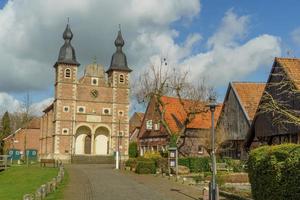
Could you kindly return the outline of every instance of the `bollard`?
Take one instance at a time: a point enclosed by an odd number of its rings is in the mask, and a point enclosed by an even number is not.
[[[41,186],[41,194],[43,200],[47,195],[47,192],[46,185],[44,184],[42,185]]]
[[[42,200],[41,188],[37,189],[37,190],[35,194],[35,200]]]
[[[203,200],[209,200],[209,191],[208,187],[204,187],[203,190]]]
[[[50,194],[52,191],[52,184],[53,183],[49,182],[47,184],[47,194]]]
[[[23,200],[34,200],[33,196],[30,194],[26,194],[23,196]]]

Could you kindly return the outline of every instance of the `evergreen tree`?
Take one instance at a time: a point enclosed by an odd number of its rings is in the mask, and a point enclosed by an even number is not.
[[[4,142],[3,139],[8,136],[11,132],[10,120],[9,113],[6,111],[3,116],[2,119],[1,126],[2,124],[2,129],[0,133],[0,154],[4,154],[3,153]]]
[[[10,133],[11,135],[11,128],[9,113],[6,111],[3,116],[2,119],[2,133],[3,137],[5,137],[9,135]]]

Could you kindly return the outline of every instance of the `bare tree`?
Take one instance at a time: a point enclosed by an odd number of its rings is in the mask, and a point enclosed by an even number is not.
[[[300,81],[300,80],[292,80],[283,70],[279,68],[280,69],[275,69],[271,76],[272,76],[271,80],[266,86],[266,88],[262,96],[261,103],[259,107],[259,114],[268,113],[272,116],[273,120],[273,124],[278,126],[284,128],[289,125],[293,125],[300,126],[300,104],[299,106],[300,98],[300,91],[295,85],[295,81]]]
[[[207,105],[208,96],[213,92],[213,89],[206,84],[204,78],[196,84],[189,81],[188,72],[173,68],[173,69],[169,67],[165,59],[162,59],[159,65],[152,64],[140,77],[135,89],[136,95],[139,103],[148,103],[151,99],[155,101],[156,112],[158,112],[160,117],[159,121],[171,138],[175,139],[176,146],[180,149],[185,143],[186,130],[188,126],[198,114],[209,112]],[[177,131],[172,130],[166,120],[166,108],[168,105],[163,100],[163,96],[172,96],[178,98],[179,101],[185,113],[183,120],[178,120],[175,115],[172,116],[177,123],[179,128]]]

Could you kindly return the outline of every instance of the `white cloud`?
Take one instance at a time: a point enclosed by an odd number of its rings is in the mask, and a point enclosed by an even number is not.
[[[65,26],[67,17],[70,17],[71,27],[74,34],[73,45],[75,48],[79,62],[85,65],[92,61],[93,56],[97,56],[99,62],[107,66],[110,61],[112,53],[115,51],[113,43],[118,28],[118,24],[122,24],[123,34],[125,38],[126,42],[125,50],[128,56],[129,63],[135,68],[139,69],[143,59],[151,57],[148,53],[143,55],[138,52],[132,52],[126,51],[145,34],[161,36],[161,42],[174,43],[172,32],[177,32],[170,29],[170,24],[179,20],[190,20],[200,12],[200,4],[199,0],[166,0],[162,1],[158,0],[131,0],[127,1],[119,0],[105,1],[83,0],[22,0],[14,1],[10,0],[0,12],[0,22],[1,26],[0,39],[0,58],[1,62],[0,71],[0,91],[23,91],[35,89],[46,89],[53,81],[54,71],[52,67],[57,58],[59,49],[63,42],[61,36]]]
[[[300,45],[300,27],[296,28],[296,29],[292,31],[291,36],[293,40],[296,44]]]
[[[32,114],[36,116],[42,116],[43,112],[43,110],[49,106],[53,101],[53,98],[49,98],[45,99],[39,102],[33,103],[30,108],[31,114]]]
[[[104,1],[84,0],[19,0],[9,2],[0,12],[0,22],[1,26],[0,37],[0,91],[15,92],[49,88],[53,83],[54,70],[52,66],[57,59],[59,48],[63,44],[62,35],[66,22],[66,18],[70,17],[71,26],[74,36],[72,43],[75,48],[78,60],[83,65],[88,64],[95,55],[98,61],[108,67],[112,54],[115,50],[113,44],[119,24],[122,24],[122,30],[126,45],[125,49],[130,67],[134,70],[133,75],[137,74],[149,65],[149,61],[156,61],[161,57],[168,58],[169,65],[184,68],[188,67],[192,80],[196,80],[200,77],[206,76],[216,86],[222,85],[233,79],[239,79],[265,65],[269,68],[274,56],[280,55],[280,38],[270,35],[262,35],[248,39],[248,28],[250,21],[250,16],[239,16],[232,10],[227,11],[218,29],[205,43],[200,33],[190,33],[182,43],[176,42],[181,30],[172,29],[172,24],[181,20],[188,23],[200,14],[200,0],[130,0],[126,1],[120,0]],[[195,45],[206,45],[207,51],[193,52]],[[41,111],[41,106],[35,106]]]
[[[19,101],[13,97],[6,93],[2,92],[0,94],[0,115],[7,111],[10,112],[15,112],[20,110],[22,106],[20,101]]]
[[[210,49],[206,52],[202,52],[192,56],[181,63],[181,66],[188,67],[191,72],[192,79],[195,80],[201,76],[206,76],[210,83],[215,86],[226,85],[229,81],[238,80],[255,71],[260,67],[270,67],[271,64],[275,56],[279,56],[281,52],[280,45],[280,38],[270,35],[265,34],[256,37],[244,42],[238,40],[243,39],[248,30],[249,16],[238,16],[231,10],[226,13],[218,30],[213,36],[209,38],[207,44]]]
[[[0,114],[1,116],[4,112],[8,111],[9,113],[20,112],[24,111],[25,107],[25,103],[8,94],[4,92],[1,92],[0,95]],[[29,109],[30,114],[34,115],[35,116],[41,116],[44,109],[48,106],[53,102],[53,98],[48,98],[38,102],[32,103],[32,105],[29,101],[30,106]]]

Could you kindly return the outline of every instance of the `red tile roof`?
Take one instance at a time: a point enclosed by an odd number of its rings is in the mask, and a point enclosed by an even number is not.
[[[266,84],[265,83],[245,82],[234,82],[233,81],[232,86],[235,91],[237,95],[241,105],[248,116],[250,118],[247,120],[253,120],[255,114],[262,95]]]
[[[296,88],[299,89],[300,89],[300,59],[294,58],[275,58],[275,62],[279,63],[283,68],[289,77],[292,82],[293,80],[293,84],[294,82]]]
[[[177,120],[181,123],[183,123],[187,116],[187,114],[184,109],[178,98],[172,97],[163,96],[161,99],[164,104],[165,102],[165,108],[166,112],[165,115],[165,119],[169,126],[172,132],[177,132],[181,129],[176,121],[177,118]],[[207,129],[211,128],[211,114],[209,110],[204,102],[199,104],[191,100],[183,100],[185,106],[190,107],[193,105],[197,105],[199,106],[201,110],[207,110],[204,112],[202,112],[196,115],[192,122],[188,124],[187,128],[196,129]],[[215,116],[214,117],[216,123],[219,117],[222,105],[223,104],[218,104],[218,105],[215,112]],[[176,120],[174,117],[175,116]]]

